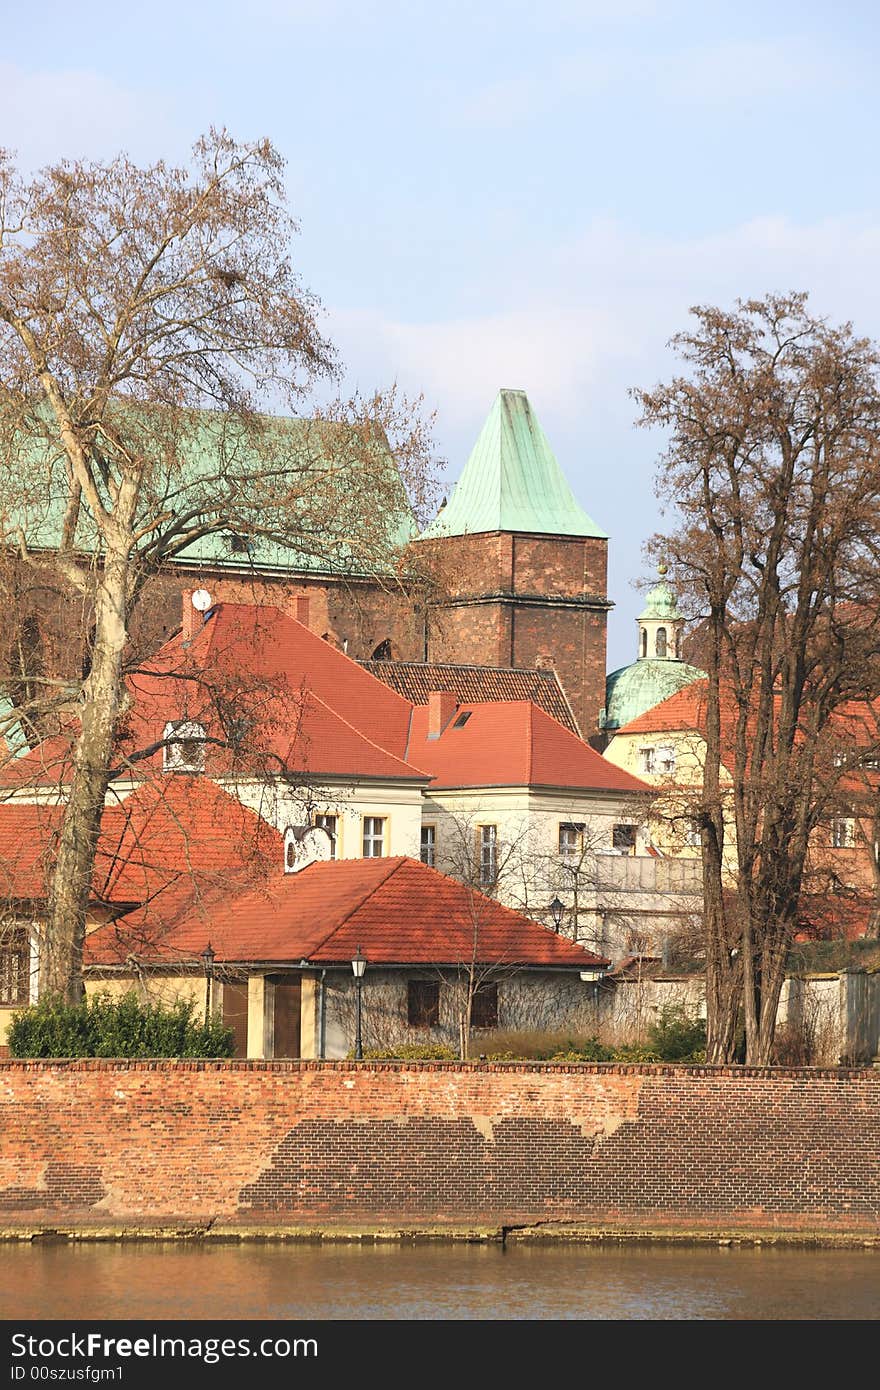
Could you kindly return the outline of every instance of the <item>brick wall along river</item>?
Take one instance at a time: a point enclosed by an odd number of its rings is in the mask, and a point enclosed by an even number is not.
[[[0,1226],[113,1227],[170,1223],[290,1226],[444,1226],[578,1222],[609,1229],[880,1233],[880,1073],[868,1070],[781,1070],[666,1067],[575,1067],[510,1064],[111,1062],[0,1062]]]

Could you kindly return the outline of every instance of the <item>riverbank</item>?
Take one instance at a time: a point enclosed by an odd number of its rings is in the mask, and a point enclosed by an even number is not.
[[[762,1229],[751,1231],[639,1229],[616,1229],[599,1226],[549,1224],[525,1228],[517,1227],[381,1227],[377,1228],[241,1226],[215,1225],[190,1227],[169,1226],[0,1226],[0,1244],[93,1244],[168,1243],[223,1245],[250,1244],[363,1245],[406,1246],[420,1244],[443,1245],[577,1244],[618,1246],[767,1247],[814,1249],[880,1249],[880,1235],[867,1235],[863,1232],[811,1232]]]

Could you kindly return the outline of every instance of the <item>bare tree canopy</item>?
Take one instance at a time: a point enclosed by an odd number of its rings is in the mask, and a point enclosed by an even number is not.
[[[286,553],[300,564],[394,576],[430,487],[427,432],[417,407],[393,393],[335,402],[302,422],[265,413],[295,410],[318,379],[333,375],[335,354],[318,327],[318,301],[302,286],[289,258],[295,225],[284,204],[281,158],[268,141],[239,145],[225,132],[213,131],[196,144],[189,168],[139,167],[122,155],[108,163],[64,162],[25,181],[5,154],[0,162],[0,539],[42,577],[48,558],[55,580],[80,595],[92,629],[87,674],[73,693],[77,723],[72,780],[50,894],[42,954],[43,986],[76,999],[80,990],[84,917],[117,723],[125,712],[124,665],[132,618],[148,578],[174,557],[210,558],[232,543],[273,563]],[[16,655],[17,689],[36,699],[27,632]],[[50,703],[59,691],[42,689]]]
[[[768,1063],[786,954],[796,928],[811,839],[840,791],[833,748],[835,713],[849,701],[868,701],[880,692],[878,580],[880,571],[880,353],[847,324],[835,327],[809,313],[805,293],[738,302],[734,310],[694,308],[695,327],[671,340],[688,373],[636,396],[643,410],[641,423],[668,431],[657,491],[678,519],[675,530],[654,545],[674,562],[677,582],[703,626],[700,659],[708,674],[705,771],[698,813],[703,849],[710,1061],[733,1057],[739,1018],[744,1019],[748,1061]],[[735,834],[736,892],[725,893],[721,867],[726,835]],[[732,777],[732,815],[725,816],[722,765]]]

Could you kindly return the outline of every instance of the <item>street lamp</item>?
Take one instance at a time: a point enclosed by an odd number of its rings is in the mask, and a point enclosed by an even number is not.
[[[565,909],[564,903],[556,895],[548,907],[554,924],[554,931],[558,934],[560,929]]]
[[[367,962],[361,952],[360,944],[356,950],[356,954],[351,962],[355,982],[356,994],[356,1030],[354,1055],[356,1060],[363,1060],[362,1035],[362,984]]]
[[[604,977],[606,973],[605,968],[594,968],[592,969],[584,969],[579,972],[581,981],[592,984],[592,992],[594,1005],[598,1006],[599,994],[599,983]]]
[[[212,986],[214,971],[215,953],[209,941],[205,949],[201,954],[206,982],[205,1005],[205,1024],[209,1023],[211,1015],[212,993]]]

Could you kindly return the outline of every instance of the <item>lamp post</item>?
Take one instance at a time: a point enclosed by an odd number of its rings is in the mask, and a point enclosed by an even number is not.
[[[367,962],[361,952],[360,944],[356,948],[356,953],[351,962],[355,982],[356,994],[356,1024],[355,1047],[354,1055],[356,1060],[363,1060],[362,1035],[362,984]]]
[[[554,927],[554,931],[559,934],[560,929],[565,909],[563,902],[556,895],[549,905],[549,909],[552,919]]]
[[[215,953],[209,941],[205,949],[201,954],[206,982],[205,997],[205,1024],[210,1023],[212,1000],[212,987],[214,972]]]

